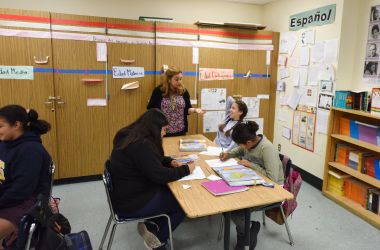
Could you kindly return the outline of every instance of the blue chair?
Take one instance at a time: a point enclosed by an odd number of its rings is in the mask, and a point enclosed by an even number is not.
[[[172,238],[172,234],[170,217],[165,214],[161,214],[153,216],[146,217],[132,218],[120,218],[114,211],[111,199],[110,197],[113,191],[113,187],[110,172],[110,160],[106,160],[105,167],[103,177],[103,182],[105,189],[108,203],[110,211],[110,216],[104,233],[99,247],[99,250],[103,249],[103,246],[109,230],[111,223],[113,224],[112,228],[107,247],[107,250],[110,250],[111,248],[115,232],[117,225],[121,224],[125,224],[131,222],[143,222],[144,220],[161,217],[166,217],[168,222],[169,232],[169,238],[170,242],[171,250],[174,250]]]

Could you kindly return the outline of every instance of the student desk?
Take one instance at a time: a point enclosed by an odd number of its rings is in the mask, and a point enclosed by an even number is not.
[[[230,212],[235,210],[246,209],[246,232],[249,232],[250,220],[250,213],[249,208],[256,208],[269,205],[287,200],[293,199],[293,195],[280,186],[276,184],[274,188],[264,187],[260,185],[256,186],[251,186],[249,190],[238,193],[219,196],[215,196],[210,193],[200,184],[207,179],[202,180],[180,181],[171,182],[168,185],[171,191],[188,217],[194,218],[223,213],[225,217],[224,248],[229,250]],[[163,142],[165,155],[191,154],[196,152],[179,152],[179,139],[182,138],[202,139],[206,140],[209,146],[215,146],[215,144],[202,135],[190,135],[192,136],[174,137],[163,138]],[[215,156],[209,156],[198,154],[199,159],[195,163],[196,166],[200,166],[207,177],[212,174],[216,174],[208,165],[205,160],[218,158]],[[182,184],[192,185],[190,189],[183,189]],[[247,238],[245,242],[249,242],[249,233],[246,233]],[[265,178],[267,182],[272,182]]]

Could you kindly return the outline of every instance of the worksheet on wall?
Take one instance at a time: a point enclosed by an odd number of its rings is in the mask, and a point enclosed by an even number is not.
[[[248,118],[254,118],[259,117],[260,105],[260,99],[259,99],[256,97],[242,97],[242,101],[246,104],[248,108],[248,112],[246,116]]]
[[[201,105],[202,109],[207,110],[225,110],[226,104],[226,89],[224,88],[205,88],[201,90]]]
[[[217,132],[218,128],[218,125],[223,123],[225,116],[225,111],[207,111],[203,116],[203,132],[206,133],[213,132]]]

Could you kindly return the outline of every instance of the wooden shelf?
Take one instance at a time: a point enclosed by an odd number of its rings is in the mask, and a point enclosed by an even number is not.
[[[370,150],[375,152],[380,153],[380,147],[376,145],[365,142],[357,139],[351,138],[351,137],[339,134],[331,134],[331,138],[332,137],[336,139],[344,141],[357,146]]]
[[[375,119],[380,121],[380,116],[373,115],[369,112],[366,112],[357,110],[347,109],[337,108],[333,107],[332,110],[342,112],[351,114],[361,116],[370,118]]]
[[[380,188],[380,180],[378,180],[373,177],[360,173],[360,172],[342,164],[337,162],[328,162],[329,166],[333,167],[354,177],[375,187]]]
[[[380,216],[375,214],[370,211],[363,208],[360,204],[356,203],[349,199],[343,196],[338,196],[331,192],[325,190],[324,192],[323,190],[323,194],[343,207],[365,220],[372,225],[379,229],[380,229]]]

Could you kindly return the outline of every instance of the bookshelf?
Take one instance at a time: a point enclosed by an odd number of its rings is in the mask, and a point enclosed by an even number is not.
[[[336,145],[338,143],[344,143],[356,149],[372,153],[380,158],[380,146],[375,145],[352,138],[349,136],[340,134],[340,118],[346,118],[361,122],[378,126],[380,125],[380,116],[371,115],[370,113],[356,110],[352,110],[337,108],[332,108],[330,114],[328,132],[328,136],[325,161],[324,176],[322,191],[324,195],[351,212],[360,217],[380,230],[380,216],[364,208],[359,204],[344,196],[340,196],[328,190],[329,170],[337,170],[349,175],[353,178],[372,186],[375,188],[380,188],[380,180],[362,173],[343,164],[335,161]]]

